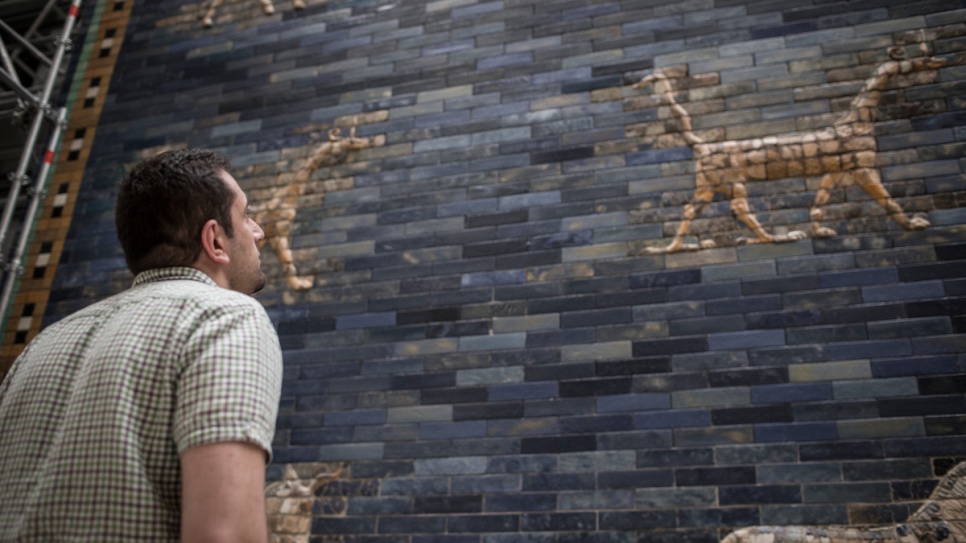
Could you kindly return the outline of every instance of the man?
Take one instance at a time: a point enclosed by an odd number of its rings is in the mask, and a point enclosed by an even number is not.
[[[281,384],[281,352],[276,334],[262,306],[250,296],[265,285],[257,245],[265,234],[247,215],[247,198],[231,175],[228,162],[207,150],[185,150],[165,153],[139,164],[119,186],[115,220],[126,261],[135,278],[132,289],[93,305],[49,327],[26,348],[0,386],[0,541],[176,542],[265,541],[264,468],[270,454]]]

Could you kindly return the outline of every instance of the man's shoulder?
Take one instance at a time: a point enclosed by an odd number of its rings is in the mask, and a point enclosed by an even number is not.
[[[262,308],[261,303],[251,296],[218,286],[204,273],[192,268],[167,268],[165,269],[151,270],[138,275],[132,288],[118,296],[126,296],[136,300],[144,298],[155,299],[166,299],[176,301],[189,301],[197,304],[201,307],[246,308]]]

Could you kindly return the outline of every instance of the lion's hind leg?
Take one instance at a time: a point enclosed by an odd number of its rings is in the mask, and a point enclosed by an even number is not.
[[[856,182],[876,201],[885,208],[890,217],[894,220],[905,230],[920,230],[929,226],[930,222],[924,217],[916,217],[908,218],[901,207],[891,196],[882,184],[878,170],[871,168],[861,168],[854,173]]]
[[[711,248],[715,246],[713,241],[705,240],[698,244],[687,244],[682,240],[688,232],[692,221],[708,206],[713,199],[715,193],[714,188],[706,183],[699,183],[692,199],[685,207],[683,213],[684,217],[678,228],[672,241],[669,245],[662,247],[646,247],[636,254],[659,254],[672,253],[682,250],[694,250],[702,248]]]

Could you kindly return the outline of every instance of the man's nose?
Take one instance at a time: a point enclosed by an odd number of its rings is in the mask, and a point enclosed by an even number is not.
[[[264,232],[261,228],[253,219],[249,219],[252,223],[255,241],[258,242],[264,238]]]

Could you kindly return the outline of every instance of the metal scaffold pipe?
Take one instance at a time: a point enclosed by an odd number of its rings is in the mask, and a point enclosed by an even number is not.
[[[57,120],[51,135],[41,168],[31,189],[31,199],[15,250],[9,264],[9,271],[5,279],[0,300],[0,315],[5,315],[15,286],[23,270],[21,262],[31,236],[32,230],[31,226],[37,214],[40,204],[46,195],[45,181],[50,172],[62,130],[66,127],[67,109],[63,107],[58,110]]]
[[[70,36],[78,16],[81,0],[74,0],[71,4],[57,48],[51,64],[51,69],[41,93],[37,98],[38,112],[31,124],[26,141],[17,170],[12,176],[12,182],[2,217],[0,217],[0,246],[6,246],[6,242],[16,206],[21,186],[27,179],[26,175],[43,122],[50,111],[49,100],[56,82],[58,73],[66,53],[70,50],[71,44]],[[15,275],[15,270],[11,268],[10,273]],[[30,228],[25,223],[24,228]],[[5,306],[0,309],[5,311]]]

